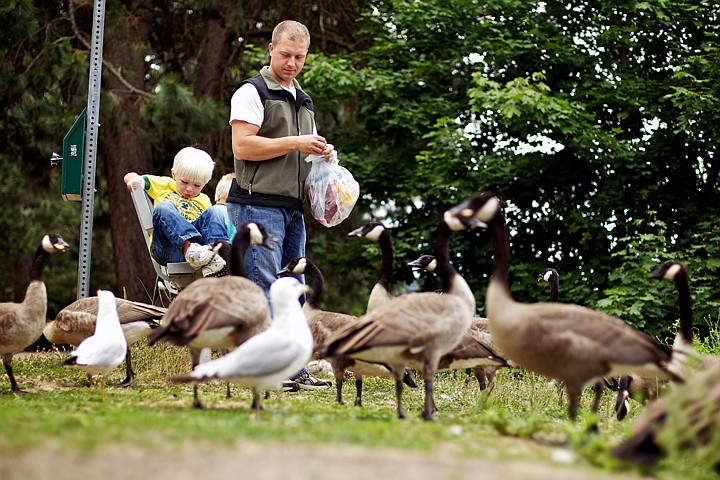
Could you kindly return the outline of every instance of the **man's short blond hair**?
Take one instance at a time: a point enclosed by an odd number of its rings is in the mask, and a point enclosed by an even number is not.
[[[232,179],[234,178],[235,174],[232,172],[224,175],[219,181],[216,187],[215,194],[215,202],[224,201],[227,199],[231,185]]]
[[[299,42],[304,42],[308,49],[310,45],[310,34],[306,26],[299,22],[291,20],[285,20],[276,25],[276,26],[273,30],[271,42],[275,45],[281,43],[283,39],[293,40]]]
[[[185,147],[178,152],[175,157],[172,169],[172,173],[180,177],[187,182],[206,185],[212,177],[215,163],[207,152],[194,147]]]

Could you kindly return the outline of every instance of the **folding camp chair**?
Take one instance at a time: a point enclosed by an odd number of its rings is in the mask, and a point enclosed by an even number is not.
[[[193,281],[203,277],[202,271],[193,269],[187,262],[168,263],[166,266],[160,265],[152,256],[150,252],[151,236],[153,229],[152,217],[154,205],[152,200],[141,187],[135,186],[131,193],[133,202],[143,233],[146,242],[147,250],[159,280],[158,285],[172,295],[177,295],[179,292]]]

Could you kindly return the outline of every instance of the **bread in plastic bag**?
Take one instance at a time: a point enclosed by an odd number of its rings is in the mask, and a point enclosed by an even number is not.
[[[312,162],[312,166],[305,183],[305,193],[311,213],[318,222],[327,227],[336,226],[348,217],[354,206],[359,196],[359,184],[347,169],[339,165],[336,151],[332,162],[326,162],[323,156],[310,155],[306,158],[306,162]]]

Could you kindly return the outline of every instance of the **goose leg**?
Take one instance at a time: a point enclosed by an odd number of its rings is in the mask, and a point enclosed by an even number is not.
[[[581,392],[581,388],[572,387],[566,383],[566,388],[569,402],[568,409],[569,416],[571,420],[575,421],[577,417],[577,414],[579,406]]]
[[[402,374],[400,374],[396,371],[394,371],[395,382],[396,390],[397,410],[398,418],[404,420],[405,416],[402,405],[402,397],[403,383]]]
[[[201,350],[189,348],[191,359],[191,371],[200,363]],[[193,387],[193,400],[192,407],[199,409],[203,409],[204,405],[200,402],[198,394],[198,384],[194,382]]]
[[[486,394],[488,397],[494,389],[495,385],[495,378],[498,368],[493,366],[484,368],[487,379],[487,385],[488,383]]]
[[[260,394],[259,390],[255,387],[253,387],[253,398],[252,402],[251,407],[252,408],[256,410],[256,414],[259,416],[261,408],[261,401]],[[266,391],[266,399],[267,397],[268,391],[267,393]]]
[[[13,354],[2,354],[2,362],[9,379],[11,386],[11,391],[16,392],[20,392],[21,390],[18,385],[14,376],[11,364]]]
[[[362,397],[363,383],[363,379],[362,375],[356,374],[355,373],[356,378],[355,382],[356,388],[356,398],[354,404],[356,406],[362,406]]]
[[[337,362],[332,362],[331,365],[336,383],[336,403],[343,405],[342,390],[344,379],[346,369],[341,365]]]
[[[478,382],[481,391],[486,389],[488,385],[487,380],[487,376],[484,367],[476,367],[472,369],[475,376]]]
[[[433,393],[433,387],[434,369],[426,363],[423,369],[424,385],[425,383],[424,392],[425,394],[423,410],[423,419],[428,421],[432,420],[433,414],[437,409],[435,405]]]
[[[133,382],[135,374],[132,368],[130,349],[128,345],[125,358],[126,368],[126,378],[118,385],[121,387],[126,388],[131,386]]]

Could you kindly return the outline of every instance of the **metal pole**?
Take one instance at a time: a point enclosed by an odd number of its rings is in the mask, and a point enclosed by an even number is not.
[[[78,299],[87,297],[89,293],[89,282],[91,259],[92,236],[94,205],[94,194],[96,157],[98,144],[98,135],[103,45],[105,9],[105,0],[95,0],[94,4],[91,51],[89,75],[89,86],[87,107],[86,134],[85,139],[81,227],[79,251],[77,295]]]

